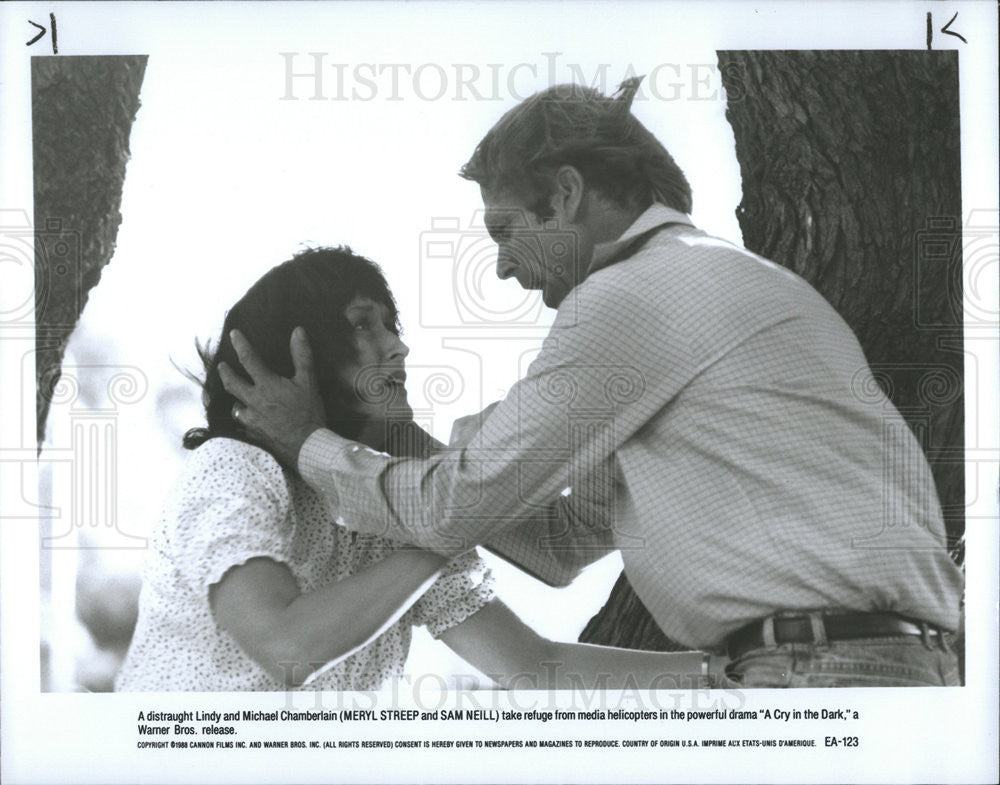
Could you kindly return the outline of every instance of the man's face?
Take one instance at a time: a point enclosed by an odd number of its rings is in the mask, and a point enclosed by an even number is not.
[[[494,192],[482,187],[481,192],[485,209],[485,224],[491,236],[498,246],[497,275],[502,279],[514,277],[523,288],[529,290],[541,290],[543,303],[555,309],[582,278],[579,272],[580,264],[579,243],[576,230],[561,219],[558,207],[554,216],[542,222],[530,211],[522,200],[505,191]]]

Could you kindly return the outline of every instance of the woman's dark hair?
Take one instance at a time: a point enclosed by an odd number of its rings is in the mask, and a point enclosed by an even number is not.
[[[491,190],[508,190],[525,201],[525,205],[542,221],[553,215],[549,200],[554,190],[554,176],[560,165],[573,165],[583,176],[585,183],[624,207],[644,209],[656,202],[689,214],[692,202],[691,189],[684,175],[664,146],[629,110],[643,77],[634,77],[623,82],[614,96],[608,98],[596,89],[575,84],[556,85],[533,95],[506,113],[483,138],[459,174]]]
[[[347,438],[356,438],[364,421],[353,412],[356,398],[351,389],[338,378],[338,371],[356,358],[352,329],[344,314],[345,308],[358,295],[387,306],[395,331],[399,330],[397,306],[380,268],[372,261],[353,252],[349,247],[307,249],[272,269],[256,282],[228,312],[217,347],[196,345],[204,365],[203,398],[205,403],[207,426],[189,430],[183,437],[183,446],[192,450],[211,438],[224,436],[252,443],[241,424],[231,416],[235,399],[223,386],[217,367],[223,361],[245,378],[250,379],[238,359],[229,336],[231,330],[239,329],[268,368],[289,378],[294,372],[289,346],[292,331],[297,325],[305,328],[312,351],[319,389],[324,401],[328,426]]]

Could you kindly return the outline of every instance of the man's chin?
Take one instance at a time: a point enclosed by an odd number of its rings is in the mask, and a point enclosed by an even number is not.
[[[552,309],[557,309],[565,298],[565,293],[551,291],[551,290],[542,289],[542,301],[545,306]]]

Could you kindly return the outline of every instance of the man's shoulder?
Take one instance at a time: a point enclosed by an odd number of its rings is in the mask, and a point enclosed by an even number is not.
[[[724,271],[729,274],[742,270],[748,275],[759,274],[769,278],[774,277],[786,279],[790,282],[799,278],[791,271],[769,260],[730,240],[710,234],[693,226],[679,224],[666,227],[649,238],[626,262],[633,262],[637,266],[666,265],[671,272],[677,274],[689,270],[693,273],[718,277],[718,273]]]
[[[728,346],[779,322],[802,318],[817,320],[839,319],[831,307],[811,286],[793,272],[732,243],[689,226],[673,226],[659,232],[628,257],[594,272],[572,291],[561,306],[554,328],[556,337],[562,327],[580,327],[581,340],[600,333],[602,340],[620,340],[607,333],[619,334],[622,341],[632,341],[634,336],[670,341],[677,347],[703,347],[708,334],[719,346]]]
[[[575,307],[582,303],[592,306],[606,300],[620,301],[624,298],[638,307],[661,301],[663,297],[687,290],[696,278],[705,274],[706,256],[739,253],[734,246],[708,250],[701,247],[700,240],[708,236],[690,226],[675,225],[661,229],[626,257],[590,273],[571,293],[570,305]]]
[[[577,289],[577,295],[584,299],[627,296],[642,304],[678,298],[686,302],[708,299],[717,304],[725,303],[731,297],[744,298],[755,290],[763,298],[785,297],[808,288],[804,281],[793,272],[752,252],[741,246],[688,225],[676,224],[664,228],[654,234],[628,257],[592,273]]]

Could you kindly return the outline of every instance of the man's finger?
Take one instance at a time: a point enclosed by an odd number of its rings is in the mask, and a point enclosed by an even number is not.
[[[232,395],[244,404],[248,403],[249,397],[252,391],[252,385],[247,382],[238,375],[224,362],[220,362],[218,367],[219,375],[225,389]]]
[[[239,330],[234,329],[230,333],[230,337],[238,358],[252,380],[256,384],[267,380],[275,375],[260,359],[250,344]]]
[[[307,334],[304,328],[296,327],[292,332],[290,344],[290,351],[293,363],[293,378],[297,381],[306,381],[312,384],[313,380],[313,357]]]

